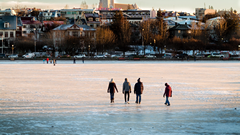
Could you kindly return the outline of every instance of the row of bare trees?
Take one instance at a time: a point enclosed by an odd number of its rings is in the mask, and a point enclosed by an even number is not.
[[[194,55],[196,50],[204,51],[207,50],[237,50],[238,44],[240,44],[239,39],[239,34],[236,33],[239,31],[239,19],[237,15],[233,13],[226,13],[220,16],[219,15],[212,15],[212,17],[220,17],[220,19],[217,19],[215,23],[207,24],[209,23],[202,23],[200,22],[191,24],[191,28],[186,38],[181,39],[176,37],[170,38],[169,34],[168,27],[162,15],[161,10],[158,11],[157,19],[153,20],[150,19],[142,22],[138,27],[137,30],[139,33],[136,44],[145,46],[148,45],[152,45],[155,51],[161,52],[166,47],[173,50],[192,50]],[[130,45],[135,44],[131,41],[135,41],[137,39],[132,39],[133,28],[129,22],[124,17],[121,11],[116,13],[110,26],[100,27],[97,31],[97,45],[102,46],[102,52],[104,49],[111,50],[119,50],[123,52],[123,54],[130,49]]]
[[[113,18],[113,22],[108,25],[104,25],[96,29],[96,36],[94,41],[91,36],[78,37],[72,36],[67,36],[63,33],[58,34],[57,38],[61,39],[58,44],[58,51],[64,51],[68,54],[74,55],[78,50],[85,51],[101,53],[115,51],[122,51],[125,56],[125,52],[131,50],[131,45],[143,45],[145,50],[145,45],[152,45],[155,51],[162,53],[164,48],[175,50],[193,50],[194,54],[196,49],[201,51],[208,50],[236,50],[239,43],[239,36],[237,33],[239,30],[239,18],[234,14],[224,14],[214,23],[208,24],[206,21],[205,25],[201,24],[200,22],[191,24],[191,29],[187,37],[182,39],[174,37],[175,38],[170,38],[169,34],[168,27],[162,15],[161,10],[159,10],[156,19],[152,20],[151,19],[144,21],[137,27],[134,25],[128,22],[121,11],[116,12]],[[24,38],[20,39],[16,39],[16,47],[23,52],[34,49],[33,44],[34,40],[30,38]],[[43,45],[53,46],[53,33],[50,31],[42,37],[41,42],[37,40],[37,50],[40,50]]]

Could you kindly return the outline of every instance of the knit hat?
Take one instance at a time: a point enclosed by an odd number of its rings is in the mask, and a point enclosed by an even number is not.
[[[114,81],[112,77],[110,82],[114,82]]]

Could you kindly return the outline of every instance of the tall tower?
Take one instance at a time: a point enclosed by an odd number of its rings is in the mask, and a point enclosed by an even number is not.
[[[110,4],[110,8],[115,8],[114,0],[111,0]]]
[[[110,0],[101,0],[102,4],[102,8],[110,8]]]
[[[114,0],[100,0],[99,7],[102,8],[114,8],[115,7]]]

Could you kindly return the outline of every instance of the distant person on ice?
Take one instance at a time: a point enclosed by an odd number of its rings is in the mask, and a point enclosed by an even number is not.
[[[118,93],[118,90],[115,83],[113,79],[111,79],[111,82],[110,80],[107,92],[110,93],[110,97],[111,103],[114,103],[114,98],[115,88]]]
[[[129,105],[129,101],[131,90],[131,84],[129,83],[127,78],[125,78],[125,82],[123,84],[123,89],[122,93],[124,94],[125,99],[125,103],[128,103]],[[127,95],[128,98],[126,98]]]
[[[74,65],[76,62],[76,58],[74,56],[73,63]]]
[[[49,58],[46,59],[48,65]]]
[[[141,102],[141,95],[143,92],[143,88],[144,90],[143,84],[140,80],[140,78],[136,81],[138,81],[135,85],[134,90],[134,94],[136,94],[136,102],[134,103],[140,104]]]
[[[165,105],[170,106],[170,103],[168,99],[170,97],[172,97],[172,90],[170,86],[166,83],[165,82],[166,89],[165,87],[165,91],[163,95],[164,98],[166,94],[166,100]]]

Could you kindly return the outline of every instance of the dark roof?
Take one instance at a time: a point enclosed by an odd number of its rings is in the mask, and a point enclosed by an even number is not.
[[[73,26],[77,26],[78,28],[82,28],[84,32],[85,31],[95,31],[97,30],[87,25],[82,25],[68,24],[64,24],[66,25],[61,25],[54,29],[52,30],[66,30]]]
[[[3,30],[16,30],[17,28],[17,17],[15,16],[0,16],[0,29]],[[9,27],[8,28],[4,28],[4,23],[9,23]]]
[[[178,24],[173,27],[168,30],[187,30],[191,29],[188,25],[182,24]]]
[[[85,17],[91,17],[98,18],[100,16],[96,13],[91,13],[93,14],[85,13]]]

